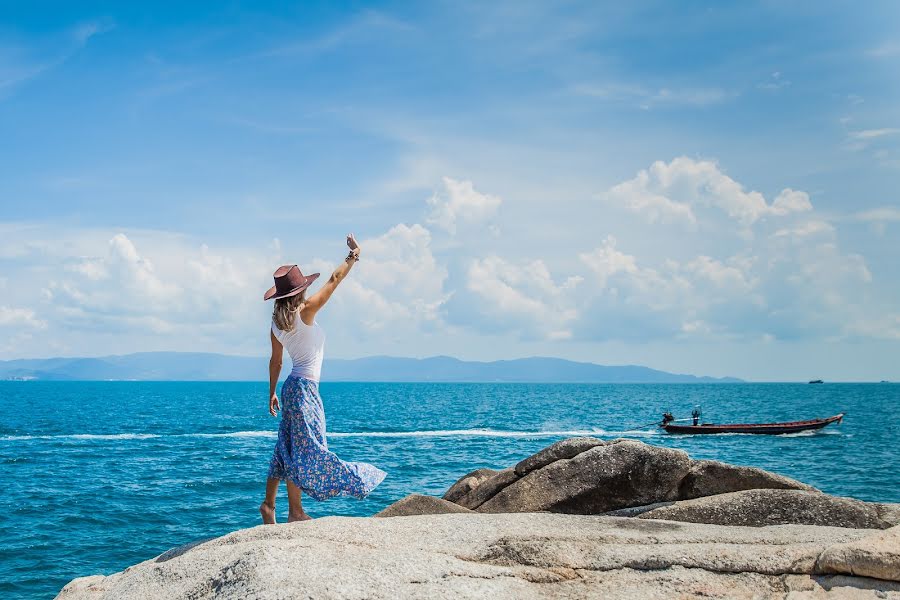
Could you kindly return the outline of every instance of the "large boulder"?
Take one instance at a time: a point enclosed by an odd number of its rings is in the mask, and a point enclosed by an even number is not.
[[[468,473],[459,479],[446,491],[442,497],[445,501],[456,502],[486,480],[497,474],[496,470],[488,468],[481,468]]]
[[[533,471],[558,460],[571,458],[585,451],[597,446],[604,445],[608,442],[592,437],[574,437],[558,441],[521,461],[515,465],[514,469],[519,478]]]
[[[837,544],[826,549],[819,557],[816,564],[816,571],[823,573],[837,573],[869,577],[900,582],[900,525],[855,541]]]
[[[218,600],[296,598],[336,599],[459,598],[506,600],[593,598],[632,599],[782,598],[798,591],[808,598],[834,597],[889,598],[900,589],[900,584],[844,575],[812,576],[817,557],[829,546],[858,540],[869,532],[859,530],[803,526],[768,528],[726,527],[579,515],[543,514],[444,514],[385,519],[333,517],[242,530],[152,559],[111,575],[76,579],[65,587],[58,598],[70,600],[137,598],[144,600]]]
[[[476,487],[455,502],[464,508],[475,509],[481,506],[485,502],[507,486],[515,482],[518,478],[513,468],[512,467],[502,470],[483,481]]]
[[[875,505],[857,500],[801,490],[791,490],[753,489],[687,500],[653,509],[638,515],[638,519],[654,519],[724,525],[761,527],[771,525],[798,524],[871,529],[883,529],[891,526],[881,518]]]
[[[392,517],[431,514],[462,513],[471,513],[472,511],[459,505],[449,501],[431,496],[416,494],[411,494],[395,502],[373,516],[378,517]]]
[[[632,440],[617,440],[611,443],[592,447],[568,459],[557,460],[531,472],[501,489],[488,500],[474,508],[480,512],[496,513],[545,511],[582,514],[595,514],[626,507],[677,499],[678,485],[690,469],[690,459],[684,451],[651,446]]]
[[[708,460],[695,460],[691,466],[690,470],[682,481],[679,488],[679,499],[684,500],[751,489],[793,489],[811,491],[817,491],[816,488],[787,477],[756,468],[731,465],[723,462]]]

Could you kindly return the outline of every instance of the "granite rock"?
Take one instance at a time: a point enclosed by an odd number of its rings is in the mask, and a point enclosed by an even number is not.
[[[879,517],[876,505],[849,498],[837,497],[816,492],[782,489],[754,489],[687,500],[653,509],[638,515],[638,519],[655,519],[724,525],[752,526],[756,527],[772,525],[797,524],[867,529],[884,529],[891,525]]]
[[[373,516],[378,517],[392,517],[431,514],[464,513],[470,513],[472,511],[457,504],[443,499],[425,495],[415,494],[411,494],[395,502]]]
[[[139,598],[149,600],[207,600],[299,598],[345,599],[430,598],[554,599],[573,598],[782,598],[786,596],[810,598],[900,598],[900,583],[860,577],[815,574],[816,559],[828,548],[859,541],[870,532],[852,529],[794,525],[760,528],[707,525],[596,516],[553,514],[469,514],[416,515],[403,518],[327,517],[307,522],[255,527],[170,552],[111,575],[79,578],[67,585],[57,597],[65,600]]]

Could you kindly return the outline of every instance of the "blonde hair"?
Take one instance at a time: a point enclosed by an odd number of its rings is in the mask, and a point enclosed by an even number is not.
[[[273,311],[273,320],[278,329],[288,332],[294,330],[296,319],[300,310],[305,302],[305,290],[298,294],[291,297],[276,299]]]

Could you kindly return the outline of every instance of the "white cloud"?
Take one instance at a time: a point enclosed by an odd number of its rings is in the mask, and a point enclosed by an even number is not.
[[[872,129],[850,132],[849,137],[856,140],[868,140],[887,136],[900,134],[900,128],[882,128],[880,129]]]
[[[892,57],[900,54],[900,42],[892,40],[885,42],[878,46],[873,48],[866,52],[867,55],[874,58],[881,58]]]
[[[778,71],[774,71],[771,75],[769,79],[756,85],[757,88],[769,91],[776,91],[790,86],[792,82],[784,78],[782,74]]]
[[[497,256],[472,259],[467,271],[466,288],[480,299],[469,308],[482,314],[486,319],[477,322],[495,331],[513,327],[524,337],[534,337],[551,340],[560,340],[572,337],[572,332],[569,326],[578,314],[573,307],[573,295],[582,278],[577,276],[568,278],[559,283],[554,282],[546,265],[540,260],[517,264]]]
[[[870,222],[877,222],[900,221],[900,208],[887,206],[859,212],[850,216],[854,220]]]
[[[601,246],[590,252],[579,254],[580,258],[594,274],[600,288],[606,287],[609,278],[618,273],[625,273],[633,276],[640,273],[636,263],[636,258],[616,250],[616,241],[614,237],[608,236]]]
[[[647,110],[659,106],[688,107],[703,107],[723,102],[736,95],[718,87],[664,87],[652,88],[639,85],[616,83],[597,84],[593,83],[581,83],[570,88],[577,95],[585,96],[612,101],[619,101],[631,103],[642,109]]]
[[[609,201],[620,203],[633,212],[640,214],[650,223],[661,222],[665,223],[681,221],[691,225],[695,224],[697,220],[689,203],[685,202],[676,202],[651,188],[650,175],[648,171],[642,169],[634,179],[619,184],[613,187],[607,192],[606,197]]]
[[[341,284],[342,292],[334,296],[335,310],[350,324],[360,324],[366,334],[389,331],[391,335],[409,335],[423,329],[432,330],[443,326],[442,308],[449,296],[443,287],[448,272],[436,259],[431,250],[431,233],[419,224],[412,225],[398,224],[379,237],[359,241],[363,252],[361,262],[353,269],[353,275]],[[320,259],[313,263],[327,278],[331,264]]]
[[[791,228],[785,228],[779,229],[773,234],[776,236],[787,236],[804,237],[825,234],[833,234],[835,230],[834,226],[827,222],[822,220],[810,220]]]
[[[431,210],[426,220],[427,223],[435,225],[454,235],[459,224],[482,224],[496,215],[502,201],[499,197],[481,193],[475,190],[472,181],[460,181],[445,176],[442,180],[444,188],[442,193],[436,192],[426,201]]]
[[[576,251],[579,262],[568,262],[556,275],[546,268],[541,280],[554,282],[564,276],[581,281],[573,298],[546,296],[527,289],[519,278],[502,274],[517,272],[498,260],[475,263],[485,281],[478,308],[488,315],[504,315],[494,323],[516,333],[527,331],[530,311],[562,315],[557,322],[576,339],[587,341],[689,338],[770,339],[809,339],[855,336],[871,328],[872,315],[885,315],[885,307],[876,299],[866,300],[873,278],[862,256],[844,252],[837,246],[835,224],[817,215],[806,191],[785,188],[771,202],[724,174],[715,163],[681,157],[668,163],[658,161],[632,179],[613,186],[605,196],[607,206],[621,206],[643,215],[654,227],[621,232],[626,244],[644,248],[644,257],[624,250],[618,239],[608,235],[595,249]],[[709,244],[710,233],[731,232],[728,251],[719,243]],[[651,235],[663,247],[677,247],[677,253],[656,251],[644,240]],[[667,223],[692,227],[663,227]],[[894,216],[887,210],[877,216]],[[675,261],[673,253],[685,258]],[[733,233],[750,232],[744,237]]]
[[[746,227],[766,216],[782,216],[792,213],[813,210],[807,193],[788,189],[783,190],[770,205],[760,192],[746,191],[743,186],[722,172],[715,162],[679,157],[668,163],[657,161],[648,169],[642,170],[632,179],[612,187],[604,196],[609,203],[621,205],[651,222],[663,222],[680,221],[694,225],[698,220],[697,210],[715,208]]]
[[[541,244],[507,244],[481,234],[461,244],[445,238],[435,247],[433,231],[423,224],[400,224],[361,242],[362,258],[329,306],[325,319],[330,339],[338,342],[341,356],[392,351],[403,354],[433,338],[437,353],[446,337],[517,338],[537,343],[719,339],[746,340],[813,339],[860,336],[896,339],[890,302],[878,296],[865,258],[839,248],[836,223],[817,214],[806,192],[786,187],[771,202],[723,173],[715,163],[680,157],[668,163],[658,161],[632,179],[611,187],[601,208],[621,207],[644,216],[652,225],[616,229],[617,234],[589,244],[575,235],[556,257],[543,254]],[[117,352],[147,349],[191,349],[248,353],[262,350],[259,330],[270,309],[259,299],[276,265],[290,261],[280,240],[260,240],[257,248],[214,247],[166,232],[49,232],[0,225],[6,235],[0,255],[25,267],[3,291],[30,286],[38,291],[30,305],[23,295],[11,296],[0,310],[0,322],[17,342],[0,348],[4,352],[20,352],[31,332],[46,326],[59,333],[58,341],[117,335]],[[500,199],[478,191],[471,181],[444,180],[445,193],[426,202],[434,228],[455,230],[499,218]],[[843,218],[869,222],[900,219],[894,207],[882,207]],[[326,279],[338,261],[314,258],[301,265],[305,272],[320,271],[323,275],[312,291]],[[356,342],[367,342],[366,351],[354,352]]]
[[[45,329],[47,325],[45,321],[37,318],[35,311],[30,309],[5,306],[0,305],[0,327],[22,327],[32,329]]]

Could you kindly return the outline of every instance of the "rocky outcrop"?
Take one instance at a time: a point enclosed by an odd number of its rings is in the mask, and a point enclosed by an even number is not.
[[[308,522],[255,527],[173,551],[112,575],[74,579],[57,597],[67,600],[129,598],[155,599],[334,598],[489,598],[495,599],[580,598],[781,598],[791,594],[810,598],[900,598],[900,584],[884,580],[822,573],[820,556],[831,548],[863,542],[868,531],[816,526],[784,526],[765,528],[730,527],[596,516],[552,514],[484,514],[472,513],[383,518],[326,517]]]
[[[513,468],[508,468],[500,471],[488,478],[457,501],[458,504],[469,509],[476,509],[507,486],[519,479]]]
[[[455,482],[445,493],[442,498],[450,502],[457,502],[476,487],[497,473],[496,470],[488,468],[480,468],[465,475]]]
[[[816,571],[826,573],[838,573],[876,578],[885,580],[900,581],[900,525],[887,530],[861,539],[832,546],[826,549],[819,557],[816,564]]]
[[[655,519],[724,525],[759,526],[790,524],[799,524],[871,529],[884,529],[892,525],[880,519],[875,505],[858,500],[799,490],[760,490],[747,490],[677,502],[668,506],[663,506],[638,515],[642,519]]]
[[[697,460],[692,463],[690,470],[680,484],[678,496],[680,500],[685,500],[751,489],[790,489],[810,491],[819,491],[812,487],[787,477],[756,468],[731,465],[723,462],[708,460]]]
[[[473,471],[456,482],[444,496],[465,508],[485,513],[530,512],[551,512],[575,514],[600,514],[728,525],[761,526],[779,524],[803,524],[861,528],[886,528],[900,523],[900,505],[869,503],[826,495],[804,483],[760,469],[707,460],[692,460],[683,451],[648,445],[638,441],[623,439],[607,441],[589,437],[578,437],[559,441],[506,469]]]
[[[374,515],[376,517],[391,517],[430,514],[465,513],[470,513],[472,511],[459,505],[440,498],[425,495],[415,494],[411,494],[396,502]]]
[[[581,453],[594,447],[604,445],[608,442],[599,439],[590,437],[573,437],[556,442],[516,464],[514,470],[517,476],[522,477],[533,471],[558,460],[572,458]]]
[[[612,443],[594,446],[568,459],[560,459],[534,470],[501,490],[476,508],[480,513],[548,511],[577,514],[597,514],[624,507],[677,498],[678,485],[690,469],[690,459],[684,451],[649,446],[636,441],[623,440]]]
[[[412,493],[383,510],[373,518],[328,517],[307,522],[258,527],[183,546],[116,574],[75,579],[60,592],[59,598],[100,600],[118,598],[176,599],[287,598],[516,598],[785,598],[900,598],[900,527],[876,532],[900,522],[900,505],[869,503],[830,496],[794,480],[761,470],[711,461],[692,461],[684,452],[628,440],[603,441],[593,438],[575,438],[558,442],[504,470],[478,469],[463,476],[440,498]]]

